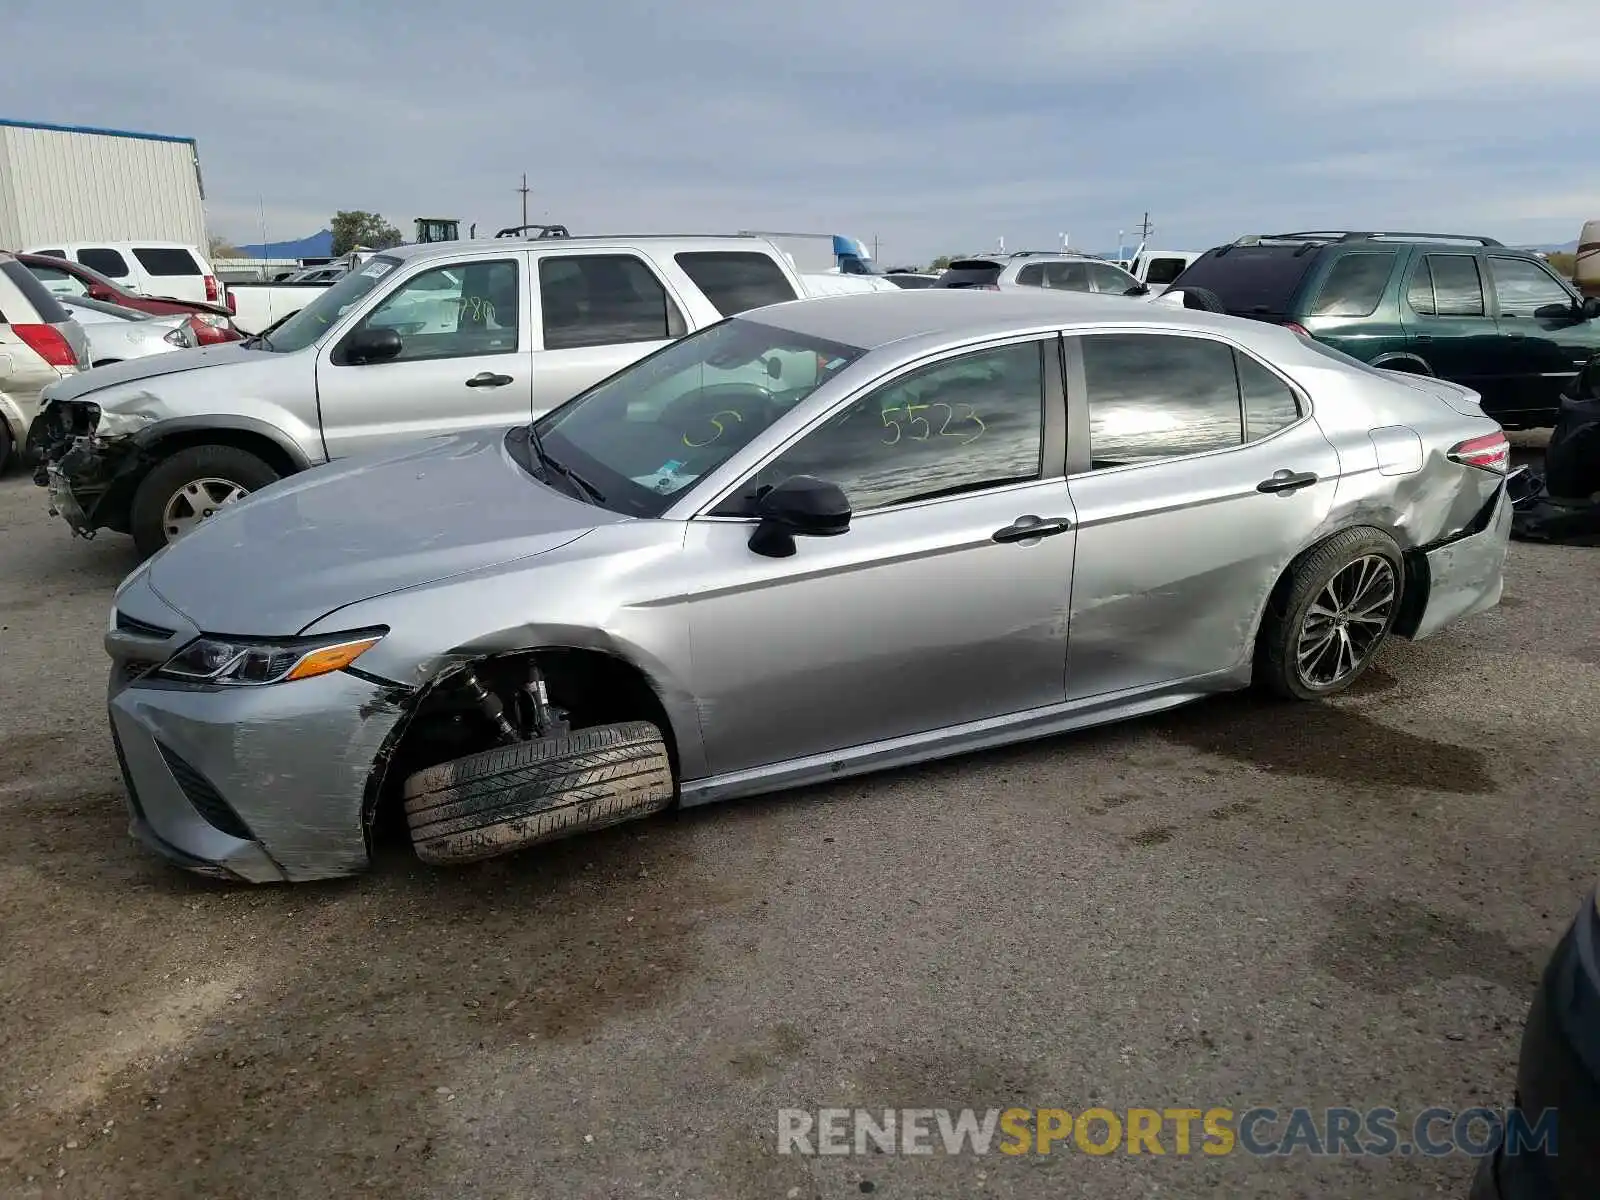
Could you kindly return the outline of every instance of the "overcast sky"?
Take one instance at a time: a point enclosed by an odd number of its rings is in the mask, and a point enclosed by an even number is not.
[[[1515,243],[1569,242],[1600,209],[1600,158],[1594,138],[1600,93],[1600,5],[1594,1],[1350,0],[1333,7],[1236,0],[1003,0],[822,0],[780,5],[769,0],[417,3],[413,1],[129,4],[124,0],[76,0],[7,13],[0,117],[180,134],[198,139],[212,232],[244,242],[273,241],[314,234],[337,208],[378,210],[410,236],[414,216],[454,216],[484,232],[520,221],[520,174],[528,172],[530,219],[563,222],[575,232],[793,230],[878,236],[887,266],[951,252],[1056,246],[1063,231],[1078,248],[1106,251],[1149,210],[1159,245],[1200,248],[1249,232],[1320,227],[1484,232]]]

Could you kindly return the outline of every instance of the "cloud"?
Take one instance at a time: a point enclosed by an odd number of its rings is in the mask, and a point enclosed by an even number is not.
[[[521,220],[520,176],[529,174],[529,218],[562,221],[577,231],[808,229],[882,238],[884,258],[907,262],[995,244],[1049,246],[1064,229],[1079,246],[1107,249],[1149,209],[1164,245],[1204,246],[1247,232],[1294,227],[1446,226],[1516,241],[1567,241],[1600,207],[1600,161],[1589,151],[1593,69],[1600,47],[1589,0],[1489,8],[1426,0],[1405,5],[1349,0],[1334,12],[1250,1],[1135,0],[1068,6],[1030,0],[988,6],[964,0],[815,0],[802,6],[636,0],[549,7],[490,0],[454,11],[406,0],[380,6],[335,0],[156,8],[82,0],[71,8],[73,59],[85,67],[64,84],[58,59],[13,53],[0,80],[0,110],[15,118],[154,129],[198,138],[214,231],[242,241],[279,238],[311,234],[338,208],[376,209],[407,231],[415,215],[455,215],[484,232]],[[9,45],[58,45],[66,9],[8,15]]]

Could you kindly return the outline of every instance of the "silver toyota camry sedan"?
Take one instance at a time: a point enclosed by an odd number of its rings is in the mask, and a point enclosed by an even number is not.
[[[1118,297],[927,290],[803,300],[752,311],[670,344],[528,425],[442,437],[380,458],[334,463],[276,483],[214,517],[140,567],[118,589],[108,632],[110,718],[136,836],[189,869],[250,881],[298,881],[352,874],[367,866],[375,826],[389,813],[427,863],[461,863],[654,812],[839,778],[1139,715],[1253,683],[1289,699],[1318,700],[1350,685],[1390,635],[1417,640],[1498,602],[1508,541],[1507,441],[1470,391],[1435,379],[1378,372],[1280,327]]]

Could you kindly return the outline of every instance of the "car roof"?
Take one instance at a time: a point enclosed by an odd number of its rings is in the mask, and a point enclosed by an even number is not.
[[[488,238],[464,239],[452,242],[412,243],[370,253],[404,261],[450,256],[464,252],[524,250],[559,250],[565,247],[596,249],[611,246],[625,247],[652,244],[670,243],[679,251],[750,248],[766,248],[772,245],[768,238],[751,235],[635,234],[631,235],[584,235],[550,238]]]
[[[953,344],[1039,330],[1100,325],[1220,331],[1240,340],[1258,341],[1277,333],[1289,339],[1294,335],[1247,319],[1133,300],[1123,296],[1037,289],[996,292],[955,289],[915,289],[795,300],[744,313],[741,318],[783,328],[801,334],[869,350],[894,343],[913,341],[934,344]]]

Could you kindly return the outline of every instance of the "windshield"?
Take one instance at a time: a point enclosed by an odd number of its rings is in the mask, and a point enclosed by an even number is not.
[[[291,352],[303,349],[315,342],[354,305],[372,291],[383,277],[400,264],[400,259],[385,256],[372,259],[358,271],[348,274],[317,295],[303,308],[274,328],[261,348],[278,352]]]
[[[533,423],[547,457],[591,483],[608,507],[640,517],[658,517],[686,489],[752,441],[761,432],[864,353],[863,348],[827,341],[741,317],[719,323],[670,345],[614,375]]]

